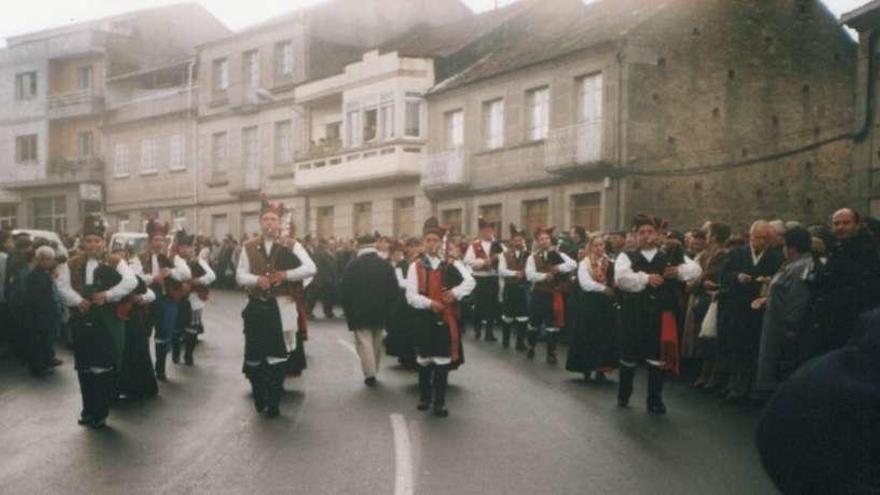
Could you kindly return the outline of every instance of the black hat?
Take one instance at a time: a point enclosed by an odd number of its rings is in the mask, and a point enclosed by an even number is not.
[[[149,238],[153,238],[153,237],[158,235],[163,237],[167,236],[170,229],[168,222],[160,223],[156,218],[151,218],[147,223],[146,228],[146,232]]]
[[[423,228],[423,235],[435,234],[442,238],[446,234],[446,229],[440,225],[439,220],[435,217],[431,217],[425,221]]]
[[[85,217],[83,225],[82,232],[82,237],[91,236],[104,237],[106,232],[106,226],[103,220],[99,215],[94,214],[90,214]]]
[[[358,236],[356,240],[359,245],[364,246],[374,244],[377,240],[378,237],[374,234],[367,233],[362,235]]]
[[[277,201],[270,201],[266,195],[261,195],[261,205],[260,216],[270,212],[276,214],[279,218],[285,215],[287,211],[283,202]]]
[[[632,224],[634,229],[636,230],[645,225],[649,225],[657,229],[661,229],[666,225],[663,220],[658,217],[651,215],[643,214],[639,214],[634,217]]]
[[[179,246],[190,246],[194,244],[195,235],[186,233],[185,229],[180,229],[175,235],[175,244]]]
[[[93,288],[95,292],[103,292],[108,290],[120,283],[122,279],[122,277],[115,268],[105,264],[99,264],[96,268],[94,272]]]
[[[511,223],[510,222],[509,227],[510,237],[511,239],[518,236],[525,237],[525,231],[521,229],[518,229],[515,224]]]

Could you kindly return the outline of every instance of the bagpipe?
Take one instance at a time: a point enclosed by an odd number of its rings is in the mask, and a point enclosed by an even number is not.
[[[163,278],[163,282],[161,289],[166,296],[176,303],[179,303],[188,297],[190,288],[188,284],[175,279],[171,276]],[[166,268],[170,270],[174,268],[173,259],[167,255],[159,254],[157,260],[160,269]]]
[[[93,284],[85,289],[84,297],[90,300],[93,295],[98,293],[105,292],[117,285],[122,281],[122,277],[115,268],[105,263],[100,263],[93,273]],[[130,319],[131,314],[135,307],[134,296],[145,294],[147,290],[146,284],[137,276],[138,283],[137,287],[128,295],[118,302],[114,303],[110,303],[117,318],[123,321]]]
[[[209,297],[210,289],[207,285],[201,284],[191,284],[190,291],[195,292],[198,298],[202,301],[207,301]],[[191,273],[193,279],[204,277],[207,273],[197,258],[188,263]]]

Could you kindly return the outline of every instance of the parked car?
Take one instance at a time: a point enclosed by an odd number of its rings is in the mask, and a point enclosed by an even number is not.
[[[56,244],[57,246],[56,251],[58,256],[68,257],[68,251],[58,234],[52,231],[33,229],[14,229],[11,234],[14,236],[21,234],[28,234],[33,241],[40,238],[45,239]]]

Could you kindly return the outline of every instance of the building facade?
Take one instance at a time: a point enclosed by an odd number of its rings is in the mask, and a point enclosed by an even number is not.
[[[6,111],[0,123],[0,204],[0,216],[15,220],[16,224],[63,232],[75,232],[84,214],[104,210],[105,195],[105,147],[101,126],[107,104],[106,82],[117,75],[136,71],[190,51],[195,44],[226,33],[226,28],[204,9],[193,3],[146,10],[10,38],[7,47],[0,51],[0,98]]]

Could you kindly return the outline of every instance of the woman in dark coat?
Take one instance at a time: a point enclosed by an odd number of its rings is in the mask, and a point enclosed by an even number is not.
[[[414,309],[407,303],[405,294],[406,284],[406,278],[411,262],[419,257],[421,245],[420,239],[412,238],[406,242],[405,251],[402,258],[394,264],[395,274],[398,281],[399,291],[391,312],[387,327],[387,335],[385,339],[386,355],[397,357],[400,365],[409,369],[417,369],[413,321]],[[395,254],[402,251],[392,251],[392,264],[395,260]]]
[[[36,250],[34,266],[27,277],[25,287],[24,308],[25,334],[27,338],[27,360],[29,371],[36,376],[44,374],[52,367],[54,356],[53,342],[55,334],[54,330],[60,320],[60,313],[54,299],[54,282],[52,272],[55,265],[55,254],[51,247],[42,246]]]
[[[145,397],[155,396],[158,392],[158,388],[149,349],[149,329],[147,323],[147,318],[150,305],[156,298],[155,293],[147,287],[143,280],[138,277],[138,285],[133,293],[120,304],[129,306],[124,311],[128,312],[128,318],[125,322],[125,342],[122,361],[117,384],[117,397],[131,400],[135,400]]]
[[[617,345],[618,313],[619,309],[613,286],[613,262],[606,256],[604,235],[593,235],[587,245],[587,255],[579,264],[577,275],[580,290],[572,291],[572,296],[577,297],[577,324],[573,329],[566,367],[568,371],[584,374],[585,380],[600,383],[609,383],[605,373],[617,367],[619,356]],[[592,373],[596,374],[591,378]]]

